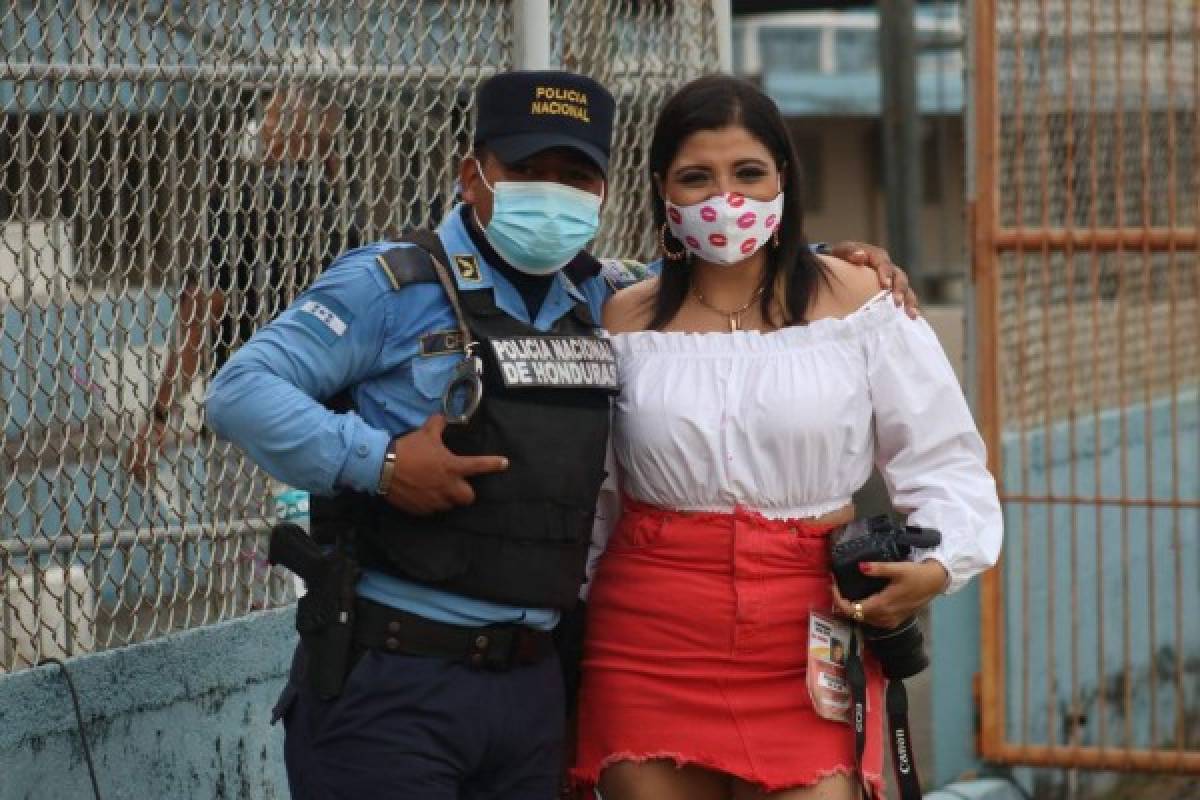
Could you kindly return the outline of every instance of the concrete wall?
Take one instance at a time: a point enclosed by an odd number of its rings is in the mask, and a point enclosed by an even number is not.
[[[172,635],[139,645],[72,659],[67,663],[78,694],[104,800],[142,800],[164,798],[252,798],[266,800],[288,797],[282,759],[282,728],[269,726],[269,712],[284,682],[292,648],[294,609],[286,608]],[[92,792],[67,686],[58,666],[46,666],[0,677],[0,800],[55,800],[91,798]]]
[[[867,118],[843,117],[839,118],[797,118],[789,120],[806,172],[818,171],[812,178],[818,201],[806,200],[805,228],[811,238],[831,242],[850,239],[887,245],[885,202],[879,157],[874,153],[878,146],[878,121]],[[957,302],[961,299],[961,278],[966,274],[965,149],[961,119],[933,120],[926,120],[931,137],[936,125],[941,125],[946,143],[945,151],[938,153],[940,171],[932,170],[940,179],[940,196],[935,203],[926,198],[921,211],[922,265],[901,265],[930,276],[938,276],[940,297],[924,299]]]

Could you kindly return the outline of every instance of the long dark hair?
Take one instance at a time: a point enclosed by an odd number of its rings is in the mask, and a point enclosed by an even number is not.
[[[775,295],[782,276],[784,325],[803,324],[819,280],[829,281],[828,268],[810,249],[804,235],[800,185],[801,178],[794,147],[781,114],[773,101],[749,82],[724,75],[711,75],[694,80],[677,91],[666,103],[658,118],[649,150],[649,180],[665,182],[668,169],[684,141],[695,132],[740,125],[761,142],[772,155],[784,181],[785,198],[777,248],[768,244],[761,307],[764,320],[771,321]],[[690,288],[692,268],[690,256],[679,262],[664,260],[650,327],[660,330],[674,318],[682,306]],[[656,229],[666,223],[665,201],[659,191],[652,191],[652,203]],[[666,230],[666,243],[673,252],[685,246]]]

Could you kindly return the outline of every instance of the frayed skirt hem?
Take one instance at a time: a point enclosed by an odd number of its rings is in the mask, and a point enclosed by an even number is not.
[[[609,767],[622,762],[641,763],[654,760],[671,761],[676,768],[696,767],[726,774],[755,785],[767,792],[776,792],[790,789],[811,787],[830,777],[841,775],[854,776],[854,770],[851,766],[839,764],[824,770],[813,770],[788,779],[768,780],[756,775],[743,774],[731,769],[718,759],[704,756],[691,756],[676,752],[635,753],[630,751],[611,753],[592,768],[575,768],[570,771],[572,785],[580,789],[594,789],[602,772]],[[866,772],[865,779],[873,800],[885,800],[885,782],[881,774]]]

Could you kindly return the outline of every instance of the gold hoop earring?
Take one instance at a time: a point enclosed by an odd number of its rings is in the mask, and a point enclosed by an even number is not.
[[[679,261],[684,259],[687,255],[687,251],[684,247],[678,251],[671,251],[668,246],[666,240],[668,229],[668,225],[665,221],[660,228],[660,248],[665,258],[671,261]]]

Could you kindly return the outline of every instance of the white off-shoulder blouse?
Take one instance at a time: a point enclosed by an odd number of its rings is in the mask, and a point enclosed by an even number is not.
[[[621,491],[636,500],[676,510],[729,511],[742,506],[774,519],[815,517],[845,506],[868,479],[874,462],[884,476],[894,507],[908,514],[908,523],[940,530],[942,545],[914,553],[914,559],[936,558],[950,573],[949,592],[997,561],[1002,539],[1002,517],[994,481],[985,466],[985,450],[953,370],[927,321],[911,320],[882,293],[850,315],[770,332],[692,333],[646,331],[612,335],[622,387],[615,409],[613,449],[619,470]]]

